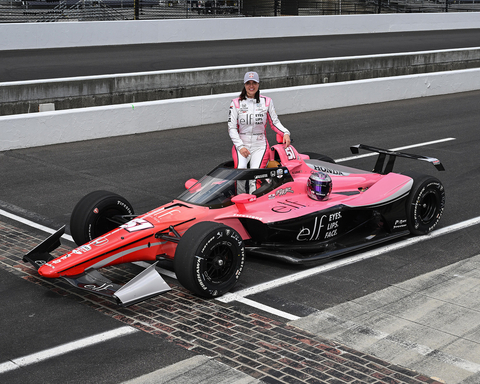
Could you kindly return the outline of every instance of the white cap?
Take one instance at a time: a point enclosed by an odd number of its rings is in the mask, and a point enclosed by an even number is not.
[[[244,83],[248,82],[248,81],[252,80],[258,83],[259,83],[259,77],[258,73],[254,72],[247,72],[244,77]]]

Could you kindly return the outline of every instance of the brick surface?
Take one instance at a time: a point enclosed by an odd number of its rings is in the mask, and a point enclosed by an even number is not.
[[[359,383],[442,384],[437,381],[419,373],[397,366],[331,341],[323,339],[304,331],[245,309],[211,300],[206,300],[193,296],[181,286],[170,283],[172,290],[164,294],[126,308],[117,306],[113,300],[82,291],[58,279],[53,280],[40,277],[34,268],[22,262],[23,255],[44,239],[0,221],[0,268],[15,274],[32,283],[40,285],[59,295],[73,297],[78,301],[108,316],[196,353],[211,357],[266,383],[325,383],[329,384],[344,383],[355,384]],[[126,265],[102,269],[102,273],[114,282],[125,283],[134,276]],[[66,253],[69,249],[63,246],[55,251],[55,255]]]

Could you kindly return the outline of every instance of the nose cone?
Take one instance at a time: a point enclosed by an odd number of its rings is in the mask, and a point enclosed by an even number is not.
[[[49,278],[56,278],[60,277],[59,275],[59,271],[56,271],[54,266],[48,263],[46,263],[38,269],[38,273],[42,276]]]

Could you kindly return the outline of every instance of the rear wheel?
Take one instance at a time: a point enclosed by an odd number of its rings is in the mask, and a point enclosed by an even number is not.
[[[426,175],[419,175],[414,177],[414,183],[406,203],[407,223],[408,228],[413,235],[423,235],[432,231],[437,225],[443,213],[445,202],[445,192],[444,187],[440,181],[434,177]]]
[[[82,198],[75,207],[72,213],[70,221],[70,230],[74,240],[77,245],[82,245],[114,229],[130,220],[132,217],[123,218],[124,215],[134,215],[134,210],[130,203],[124,198],[117,194],[106,191],[94,191]]]
[[[188,229],[182,237],[176,249],[174,260],[174,268],[178,281],[186,288],[198,296],[210,298],[219,296],[229,291],[236,283],[240,276],[243,269],[245,258],[245,250],[242,238],[237,231],[223,224],[212,222],[200,222]]]

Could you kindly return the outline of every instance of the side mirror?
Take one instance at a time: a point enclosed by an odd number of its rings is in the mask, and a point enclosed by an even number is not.
[[[198,182],[198,180],[192,178],[192,179],[187,180],[185,183],[185,187],[186,189],[190,189],[194,184]]]
[[[246,204],[256,201],[257,196],[250,194],[240,194],[236,196],[235,196],[230,200],[234,202],[239,212],[240,213],[244,213],[247,211],[245,207],[245,203]]]
[[[233,197],[233,198],[230,200],[236,204],[238,203],[243,204],[244,204],[255,201],[256,200],[256,196],[255,195],[243,193]]]

